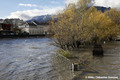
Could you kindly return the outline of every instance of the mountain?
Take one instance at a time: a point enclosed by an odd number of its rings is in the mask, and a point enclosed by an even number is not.
[[[57,21],[57,16],[56,15],[43,15],[41,16],[36,16],[34,17],[30,20],[29,20],[25,22],[30,22],[35,21],[40,23],[44,23],[52,19],[53,16],[55,17],[54,20]],[[102,12],[106,12],[104,11],[109,10],[112,8],[108,7],[110,8],[99,6],[94,6],[96,9]]]
[[[110,7],[106,8],[108,7],[97,6],[94,6],[96,9],[104,13],[106,11],[112,9]]]
[[[52,19],[52,15],[44,15],[40,16],[36,16],[32,18],[33,19],[26,21],[29,22],[35,21],[38,22],[43,22],[44,23]]]

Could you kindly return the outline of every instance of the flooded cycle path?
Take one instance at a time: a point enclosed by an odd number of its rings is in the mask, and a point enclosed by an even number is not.
[[[120,42],[111,42],[104,45],[103,44],[104,50],[104,57],[96,57],[92,58],[92,60],[89,65],[89,67],[87,66],[85,66],[79,71],[72,73],[71,70],[66,68],[65,66],[71,66],[71,64],[69,64],[61,58],[62,62],[58,61],[54,55],[55,55],[55,52],[58,48],[53,45],[51,45],[53,42],[54,41],[48,38],[25,38],[23,39],[1,39],[0,42],[0,80],[72,80],[74,79],[78,80],[82,79],[84,80],[86,76],[116,76],[120,77]],[[82,49],[84,50],[81,50],[74,52],[74,55],[79,56],[81,56],[81,54],[91,53],[90,50]],[[75,76],[75,78],[72,77]],[[64,65],[65,64],[67,65]]]

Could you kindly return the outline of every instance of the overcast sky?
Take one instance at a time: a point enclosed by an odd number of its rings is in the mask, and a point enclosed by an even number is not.
[[[45,15],[50,14],[55,14],[59,11],[63,10],[68,3],[74,3],[78,1],[76,0],[1,0],[0,7],[0,18],[18,18],[26,20],[30,19],[35,16]],[[120,0],[95,0],[95,5],[99,6],[112,7],[116,8],[120,8]]]

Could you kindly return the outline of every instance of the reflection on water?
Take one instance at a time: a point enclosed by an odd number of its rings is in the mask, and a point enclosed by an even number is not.
[[[0,40],[0,80],[70,80],[69,74],[70,72],[70,70],[66,70],[66,69],[62,64],[57,61],[54,56],[54,52],[57,48],[56,47],[51,45],[52,41],[51,39],[45,38],[31,38],[27,39],[14,39],[8,40],[6,39]]]

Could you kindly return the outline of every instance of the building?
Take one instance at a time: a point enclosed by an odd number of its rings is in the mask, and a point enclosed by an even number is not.
[[[0,20],[0,35],[4,35],[2,34],[7,35],[12,35],[10,34],[15,35],[16,35],[24,33],[22,29],[27,26],[28,26],[25,21],[18,19],[3,19],[5,20],[1,19]]]
[[[46,31],[49,26],[47,25],[43,25],[37,24],[37,23],[33,21],[33,22],[28,23],[29,26],[26,26],[23,30],[28,33],[30,34],[28,35],[45,35],[46,33]]]
[[[11,28],[10,31],[15,31],[16,27],[17,28],[19,29],[19,25],[24,24],[22,23],[26,23],[22,20],[18,19],[5,19],[3,23],[6,24],[11,24]]]
[[[26,33],[30,35],[44,35],[48,33],[49,25],[47,24],[43,24],[33,21],[28,23],[22,20],[18,19],[7,19],[3,20],[0,20],[0,34],[5,33],[6,33],[7,36],[9,34],[10,36],[11,33],[16,35],[21,34],[26,34]]]
[[[2,29],[2,23],[5,21],[2,19],[0,19],[0,32]]]

